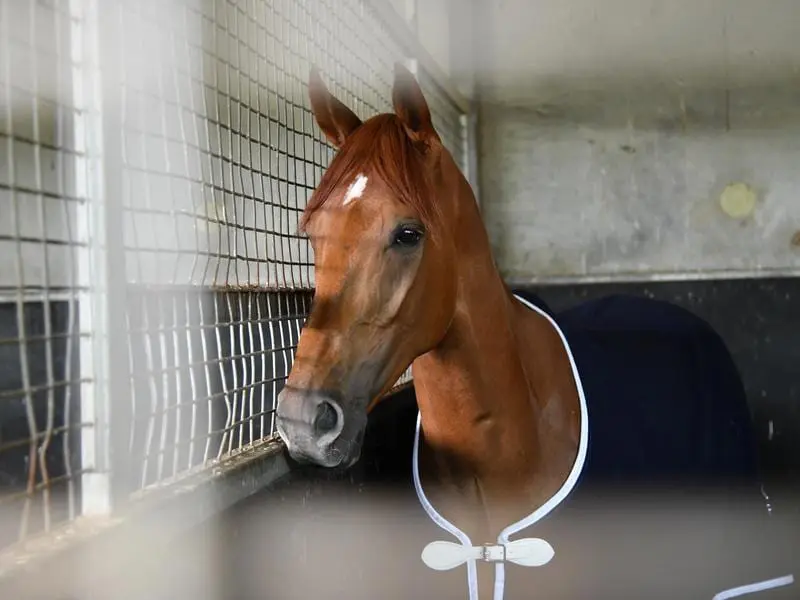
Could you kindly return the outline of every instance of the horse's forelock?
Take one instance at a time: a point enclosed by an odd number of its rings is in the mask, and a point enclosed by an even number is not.
[[[301,231],[305,229],[311,216],[326,203],[336,189],[347,185],[361,173],[376,177],[383,181],[397,199],[417,212],[426,228],[431,228],[439,216],[439,208],[430,193],[432,183],[427,181],[422,154],[409,138],[396,115],[383,113],[367,121],[353,132],[329,166],[308,202],[301,221]]]

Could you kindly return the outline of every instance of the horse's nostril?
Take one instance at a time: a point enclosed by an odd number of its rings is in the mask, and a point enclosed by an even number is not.
[[[322,402],[318,407],[316,416],[314,420],[314,428],[318,435],[321,435],[329,432],[336,427],[338,419],[337,413],[333,406],[328,402]]]

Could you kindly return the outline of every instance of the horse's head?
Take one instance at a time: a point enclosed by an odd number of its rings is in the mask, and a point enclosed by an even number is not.
[[[321,129],[338,151],[309,202],[301,223],[314,249],[316,289],[312,309],[301,335],[291,373],[279,397],[276,411],[277,429],[293,458],[327,467],[349,466],[358,460],[368,413],[416,358],[436,346],[444,336],[455,312],[457,248],[452,230],[457,216],[457,198],[470,187],[433,128],[429,108],[412,73],[397,65],[393,93],[394,114],[380,114],[363,122],[328,91],[316,70],[312,70],[309,87],[312,110]]]

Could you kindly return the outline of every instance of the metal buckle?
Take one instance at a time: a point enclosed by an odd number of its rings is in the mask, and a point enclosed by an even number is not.
[[[486,562],[505,562],[506,558],[506,549],[504,545],[487,545],[482,546],[482,554],[481,559]]]

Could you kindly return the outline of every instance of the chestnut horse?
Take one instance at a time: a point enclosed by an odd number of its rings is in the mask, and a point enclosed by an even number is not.
[[[414,457],[414,476],[419,499],[430,517],[460,543],[437,542],[426,547],[422,558],[432,569],[446,569],[467,563],[470,597],[503,597],[504,563],[532,566],[545,565],[558,549],[539,537],[510,542],[508,537],[545,516],[571,492],[590,454],[588,415],[615,412],[587,394],[566,336],[546,307],[511,293],[498,272],[473,191],[433,127],[429,107],[412,73],[397,65],[393,93],[394,114],[379,114],[363,122],[329,92],[315,68],[309,82],[310,103],[318,126],[338,151],[309,202],[301,223],[314,251],[316,288],[312,309],[299,339],[294,363],[276,408],[276,427],[293,459],[326,467],[348,468],[359,459],[368,414],[411,364],[419,414]],[[700,327],[709,342],[700,350],[720,358],[709,398],[729,397],[730,410],[718,419],[735,422],[747,412],[742,384],[719,338]],[[731,449],[745,479],[752,476],[752,432],[732,427],[717,446]],[[696,326],[680,309],[641,299],[631,310],[649,316],[664,310]],[[636,374],[632,354],[630,371],[606,375],[622,386]],[[661,364],[657,348],[642,351],[650,366]],[[678,329],[650,338],[669,346]],[[681,383],[692,375],[686,370],[667,374]],[[645,430],[646,414],[633,427],[634,436]],[[693,448],[698,462],[717,451],[702,450]],[[633,465],[634,446],[619,462]],[[625,436],[624,416],[612,438]],[[631,393],[620,388],[606,395],[611,398]],[[707,459],[709,473],[724,462]],[[491,539],[488,546],[471,546]]]

